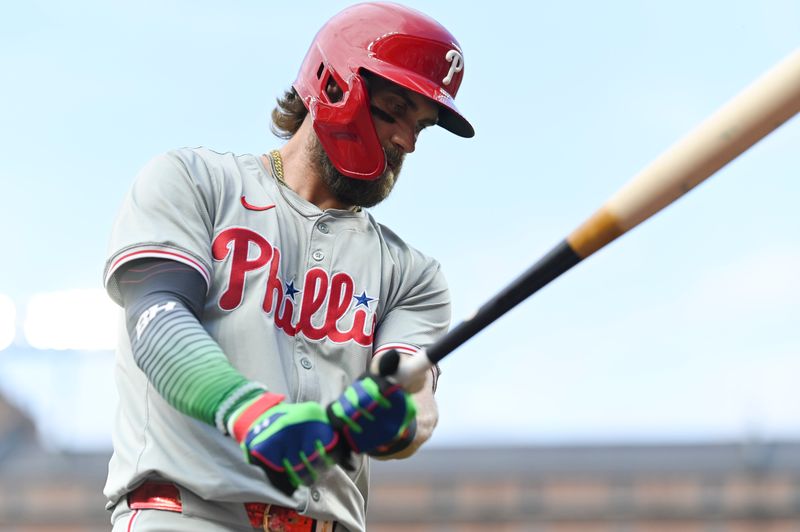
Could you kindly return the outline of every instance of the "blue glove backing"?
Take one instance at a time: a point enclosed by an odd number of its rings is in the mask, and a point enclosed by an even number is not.
[[[311,485],[324,470],[343,460],[338,457],[337,447],[341,438],[331,425],[322,406],[315,402],[288,404],[283,402],[284,396],[267,392],[242,406],[229,419],[230,432],[239,443],[248,462],[257,465],[264,470],[271,484],[290,496],[299,485]]]
[[[328,406],[327,413],[332,426],[341,433],[347,444],[353,452],[381,456],[395,453],[405,448],[413,441],[416,430],[416,408],[413,398],[397,384],[392,383],[385,378],[368,372],[348,387],[339,398]]]

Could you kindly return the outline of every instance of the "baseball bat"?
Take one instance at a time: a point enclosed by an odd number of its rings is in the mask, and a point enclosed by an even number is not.
[[[421,375],[432,366],[531,295],[580,262],[678,199],[800,111],[800,50],[799,48],[726,104],[647,166],[609,199],[591,216],[531,267],[477,310],[473,315],[452,329],[440,339],[413,357],[392,357],[380,361],[378,371],[383,375],[390,376],[408,389],[417,388]]]

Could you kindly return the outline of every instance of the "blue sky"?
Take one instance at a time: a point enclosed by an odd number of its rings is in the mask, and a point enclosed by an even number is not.
[[[793,119],[685,198],[569,272],[444,360],[440,392],[441,422],[432,444],[646,441],[800,436],[800,410],[794,376],[800,373],[800,218],[796,215],[800,193],[800,121]],[[458,37],[465,54],[465,79],[456,102],[478,131],[475,139],[463,140],[440,130],[424,132],[392,197],[373,214],[417,247],[440,260],[451,285],[455,323],[494,294],[573,229],[631,177],[758,76],[799,46],[800,4],[789,1],[680,2],[496,2],[471,6],[460,2],[406,2],[440,20]],[[0,215],[4,238],[0,292],[15,300],[20,322],[15,346],[0,353],[0,389],[42,420],[59,419],[58,447],[106,447],[113,400],[110,354],[26,350],[21,326],[29,299],[38,292],[99,288],[111,222],[137,170],[152,156],[175,147],[204,145],[219,151],[261,153],[281,145],[269,132],[268,117],[275,99],[290,83],[318,26],[350,2],[295,2],[294,13],[268,2],[31,2],[12,3],[0,21]]]

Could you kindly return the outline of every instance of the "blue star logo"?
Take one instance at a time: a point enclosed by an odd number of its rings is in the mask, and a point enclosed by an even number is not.
[[[286,297],[290,298],[293,302],[296,302],[294,298],[295,294],[302,292],[294,287],[294,280],[291,281],[285,284],[286,292]]]
[[[367,296],[365,291],[362,291],[362,294],[358,296],[353,296],[353,298],[357,300],[356,307],[360,305],[365,306],[369,311],[369,303],[378,300],[375,298],[371,298]]]

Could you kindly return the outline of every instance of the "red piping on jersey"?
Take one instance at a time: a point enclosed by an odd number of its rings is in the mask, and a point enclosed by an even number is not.
[[[240,197],[241,203],[246,209],[256,211],[265,211],[273,208],[277,205],[272,204],[264,206],[258,206],[251,204],[247,202],[244,195]]]
[[[391,343],[389,344],[385,344],[381,346],[373,353],[373,357],[386,351],[393,349],[398,351],[402,353],[411,355],[415,354],[420,350],[417,347],[409,344],[399,343]]]
[[[210,276],[202,264],[190,257],[178,253],[161,250],[148,249],[133,252],[122,256],[113,263],[109,270],[109,277],[121,264],[130,260],[138,255],[157,256],[166,256],[170,258],[177,258],[188,263],[198,270],[204,278],[207,284],[210,285]]]
[[[138,510],[134,510],[129,521],[127,528],[127,532],[131,532],[133,529],[133,525],[138,515],[140,510],[136,509]]]

